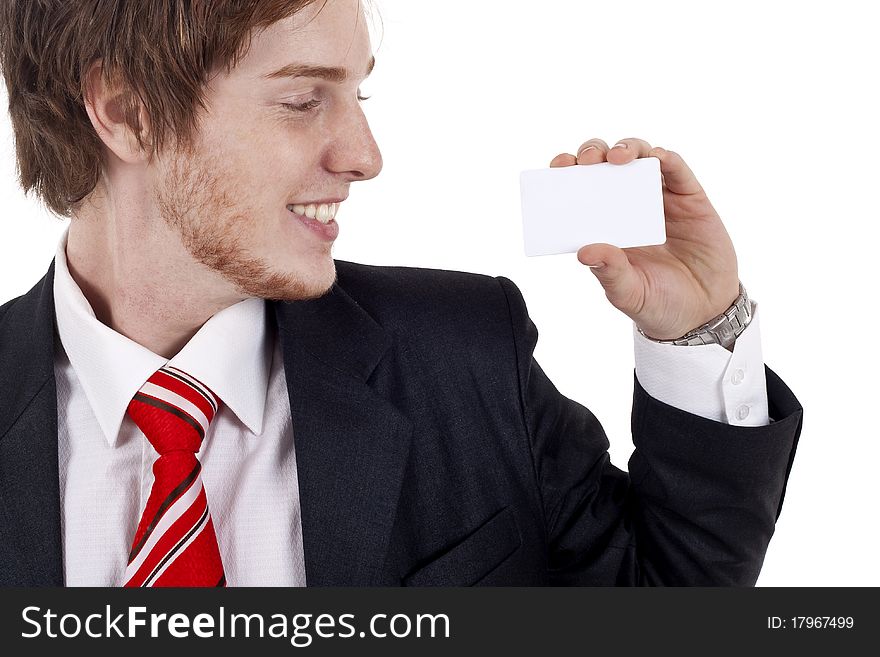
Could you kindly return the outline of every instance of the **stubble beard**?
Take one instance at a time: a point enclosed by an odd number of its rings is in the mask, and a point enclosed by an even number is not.
[[[252,227],[255,220],[243,213],[226,191],[221,179],[210,172],[223,170],[191,156],[183,157],[178,155],[171,160],[166,177],[157,190],[157,205],[163,220],[179,236],[184,247],[196,261],[210,268],[235,287],[240,294],[269,300],[288,301],[306,300],[318,298],[329,292],[336,280],[335,262],[330,260],[333,271],[332,280],[311,280],[307,273],[300,275],[273,271],[266,262],[249,254],[243,246],[247,242],[245,233]]]

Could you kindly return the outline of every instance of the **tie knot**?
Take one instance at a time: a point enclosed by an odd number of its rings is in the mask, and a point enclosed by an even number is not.
[[[197,452],[212,420],[220,408],[220,400],[208,387],[190,375],[172,366],[166,365],[155,372],[139,390],[129,404],[127,412],[160,455],[177,450]]]

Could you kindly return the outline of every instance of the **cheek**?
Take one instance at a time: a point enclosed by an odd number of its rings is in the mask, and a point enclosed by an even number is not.
[[[287,166],[266,149],[259,146],[248,148],[231,148],[228,143],[222,150],[212,153],[210,158],[206,160],[203,173],[212,180],[212,184],[232,205],[269,205],[273,196],[284,197],[290,182],[286,182],[284,173]]]
[[[283,208],[288,200],[308,189],[320,188],[320,185],[308,185],[309,178],[318,174],[318,151],[301,130],[276,117],[262,121],[247,118],[218,115],[202,133],[202,145],[209,153],[209,170],[213,169],[212,176],[229,189],[259,205],[279,205]]]

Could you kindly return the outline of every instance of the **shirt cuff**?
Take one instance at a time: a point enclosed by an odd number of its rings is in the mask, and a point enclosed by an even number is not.
[[[643,336],[633,323],[636,375],[640,384],[650,396],[671,406],[704,418],[738,426],[764,426],[769,424],[769,411],[760,335],[758,304],[752,300],[753,315],[750,323],[737,338],[732,353],[718,344],[683,346],[657,343]]]

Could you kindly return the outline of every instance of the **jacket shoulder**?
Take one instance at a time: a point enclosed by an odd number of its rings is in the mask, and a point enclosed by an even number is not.
[[[24,295],[14,298],[0,306],[0,373],[6,374],[0,389],[0,435],[4,435],[20,413],[53,375],[54,323],[54,311],[52,287],[54,260],[46,276]]]
[[[0,348],[3,344],[3,337],[11,332],[18,333],[22,331],[22,325],[34,320],[35,315],[42,301],[41,296],[45,292],[46,277],[36,284],[26,293],[13,298],[0,305]]]
[[[7,301],[0,306],[0,327],[2,327],[4,319],[8,313],[8,311],[21,301],[25,295],[21,295]]]
[[[454,333],[481,334],[501,330],[509,339],[511,317],[508,298],[511,294],[521,302],[521,296],[513,283],[504,277],[470,272],[401,266],[379,266],[337,261],[337,282],[342,289],[383,327],[397,333],[409,333],[420,331],[435,336],[440,332],[455,329]]]

